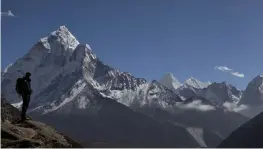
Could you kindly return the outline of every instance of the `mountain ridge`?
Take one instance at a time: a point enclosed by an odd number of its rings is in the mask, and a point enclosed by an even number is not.
[[[163,105],[168,103],[164,99],[169,96],[172,100],[173,96],[182,99],[174,101],[177,102],[196,96],[201,96],[212,100],[217,104],[223,105],[224,102],[232,102],[239,103],[239,101],[243,100],[243,93],[232,86],[225,83],[204,83],[192,77],[188,79],[182,84],[176,79],[172,73],[167,73],[161,80],[159,85],[153,82],[155,81],[149,82],[142,78],[135,78],[132,74],[118,70],[103,63],[91,50],[90,46],[86,44],[80,44],[65,26],[60,26],[57,30],[52,32],[46,37],[42,37],[39,42],[30,49],[28,53],[7,68],[3,75],[4,80],[2,79],[1,84],[5,87],[1,90],[7,95],[8,99],[12,99],[11,103],[18,105],[19,101],[12,86],[14,82],[13,78],[17,78],[27,71],[33,72],[32,81],[32,86],[34,90],[32,97],[35,99],[32,104],[37,108],[41,108],[42,101],[52,105],[54,105],[56,101],[51,101],[54,99],[65,98],[71,92],[73,96],[66,99],[74,98],[73,89],[72,86],[79,86],[78,81],[83,82],[79,84],[89,83],[99,90],[104,96],[113,98],[129,106],[136,102],[142,102],[140,105],[150,100],[158,102]],[[49,93],[50,89],[55,87],[56,89],[61,88],[61,93],[55,92]],[[142,96],[145,100],[137,101],[137,96]],[[61,82],[62,79],[72,80],[69,83]],[[221,86],[225,86],[225,91],[217,93],[215,91],[223,90]],[[156,96],[161,100],[155,100]],[[128,101],[122,101],[125,97]],[[49,97],[49,100],[43,99]],[[160,101],[165,101],[164,103],[160,103]],[[219,97],[223,95],[226,97]],[[38,104],[40,107],[36,107]],[[169,87],[169,82],[171,83]]]
[[[80,136],[85,137],[87,131],[95,136],[90,135],[85,141],[89,142],[91,138],[101,140],[105,139],[114,144],[122,138],[132,144],[140,140],[131,136],[139,136],[129,129],[136,131],[144,131],[148,133],[145,142],[141,143],[146,146],[151,146],[156,143],[162,147],[160,142],[154,142],[165,132],[171,131],[170,135],[177,138],[176,134],[173,130],[178,129],[184,137],[192,140],[191,147],[205,146],[214,147],[219,143],[222,138],[221,136],[225,137],[235,128],[239,125],[245,122],[247,118],[235,112],[227,112],[207,102],[199,98],[193,98],[184,102],[181,95],[173,89],[166,87],[156,80],[148,81],[142,78],[138,78],[129,73],[121,71],[103,63],[91,50],[88,45],[79,43],[73,35],[62,27],[56,31],[51,33],[44,41],[46,45],[37,44],[33,46],[25,56],[18,60],[8,68],[6,73],[4,73],[2,83],[2,92],[5,93],[11,103],[15,103],[19,101],[13,87],[16,78],[28,71],[32,72],[32,82],[33,92],[29,110],[31,115],[35,118],[55,126],[59,130],[67,132],[77,138]],[[167,138],[166,146],[172,147],[176,146],[181,147],[185,146],[183,139],[181,144]],[[117,133],[115,139],[111,140],[111,128],[104,125],[109,123]],[[83,121],[83,125],[91,125],[90,128],[78,128],[78,121]],[[221,118],[212,126],[205,123],[215,121],[213,114]],[[185,88],[194,92],[193,96],[203,89],[192,88]],[[115,125],[121,128],[126,132],[132,135],[127,138]],[[129,121],[124,113],[131,116],[133,120],[138,122],[125,123]],[[147,129],[144,124],[151,124],[157,131]],[[203,137],[201,132],[208,134],[212,140]],[[160,121],[164,118],[158,116],[166,113],[164,121]],[[108,113],[115,122],[107,118]],[[169,128],[164,128],[169,120]],[[167,75],[174,80],[171,73]],[[192,138],[196,135],[200,137],[197,139]],[[158,136],[154,137],[148,134],[154,134]],[[226,92],[227,96],[229,88],[226,88]],[[191,124],[191,128],[181,126],[187,126]],[[195,83],[188,83],[190,84],[195,87]],[[192,131],[194,127],[198,131]],[[204,118],[205,114],[209,119]],[[73,39],[63,39],[64,37]],[[82,120],[84,116],[86,120]],[[181,119],[185,121],[177,121]],[[199,122],[195,120],[199,118]],[[160,128],[156,128],[157,124]]]

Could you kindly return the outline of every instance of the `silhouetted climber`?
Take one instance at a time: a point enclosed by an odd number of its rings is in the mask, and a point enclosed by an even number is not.
[[[16,84],[16,90],[19,95],[22,96],[23,100],[22,108],[21,121],[27,120],[26,119],[26,112],[30,101],[30,97],[32,93],[31,84],[31,78],[30,80],[31,73],[29,72],[27,72],[23,78],[18,78]]]

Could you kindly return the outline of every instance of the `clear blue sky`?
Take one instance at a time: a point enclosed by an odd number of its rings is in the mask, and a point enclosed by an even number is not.
[[[225,81],[235,85],[239,88],[244,89],[249,81],[257,75],[263,72],[263,0],[43,0],[2,0],[1,11],[4,12],[11,10],[16,17],[3,16],[1,19],[2,25],[2,60],[2,69],[23,55],[42,37],[55,30],[61,25],[65,25],[81,43],[86,43],[90,45],[97,56],[106,63],[123,71],[127,71],[138,77],[146,78],[147,80],[158,79],[166,72],[172,72],[180,81],[184,81],[188,77],[193,76],[202,81],[215,81],[220,82]],[[226,66],[244,74],[245,78],[240,78],[218,70],[214,70],[214,66]]]

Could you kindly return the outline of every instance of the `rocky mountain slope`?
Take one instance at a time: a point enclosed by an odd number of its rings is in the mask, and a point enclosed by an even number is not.
[[[260,113],[260,114],[253,118],[253,119],[246,123],[241,126],[236,130],[228,137],[217,147],[222,148],[262,148],[263,146],[262,137],[263,139],[263,113]]]
[[[247,106],[248,107],[244,109],[239,112],[246,116],[252,118],[257,115],[263,111],[263,74],[260,75],[256,76],[248,85],[245,91],[244,90],[244,95],[243,95],[241,100],[240,100],[239,104],[242,104]]]
[[[243,99],[242,99],[241,103],[244,104],[250,105],[252,106],[256,105],[263,104],[263,74],[261,75],[259,75],[252,80],[248,85],[244,93]]]
[[[22,123],[17,121],[20,119],[20,111],[8,103],[6,101],[2,96],[1,99],[1,147],[8,148],[12,148],[17,147],[21,148],[36,147],[46,148],[50,147],[71,148],[81,147],[82,146],[72,140],[66,136],[57,132],[56,130],[51,127],[39,122],[31,120],[28,120]]]

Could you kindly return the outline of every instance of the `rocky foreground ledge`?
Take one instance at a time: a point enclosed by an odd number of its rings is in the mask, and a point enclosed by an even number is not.
[[[26,121],[22,123],[18,121],[20,118],[20,111],[8,103],[7,103],[5,99],[1,96],[1,147],[4,148],[17,148],[15,147],[22,148],[77,148],[81,148],[81,145],[80,145],[66,136],[56,131],[56,130],[49,126],[43,123],[32,120],[26,120]]]

